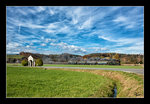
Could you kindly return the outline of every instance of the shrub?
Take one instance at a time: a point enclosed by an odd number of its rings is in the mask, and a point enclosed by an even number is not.
[[[28,65],[28,61],[26,60],[22,60],[21,63],[23,66],[27,66]]]
[[[43,62],[42,59],[38,59],[35,61],[35,65],[38,66],[43,66]]]

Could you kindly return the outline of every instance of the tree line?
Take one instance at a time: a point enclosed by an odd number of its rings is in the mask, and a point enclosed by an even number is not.
[[[14,55],[14,58],[12,54],[10,58],[10,55],[7,55],[7,63],[16,63],[16,62],[20,63],[22,60],[27,59],[28,56],[31,55],[37,58],[38,58],[42,59],[44,63],[47,63],[51,61],[56,62],[67,62],[71,59],[73,58],[77,59],[81,59],[81,58],[85,59],[89,59],[93,57],[103,58],[108,59],[115,59],[120,61],[122,65],[123,64],[144,64],[144,55],[136,54],[127,54],[111,53],[94,53],[82,56],[78,55],[68,54],[69,53],[57,54],[52,54],[48,55],[40,54],[25,52],[20,52],[20,53],[17,58],[17,55]]]

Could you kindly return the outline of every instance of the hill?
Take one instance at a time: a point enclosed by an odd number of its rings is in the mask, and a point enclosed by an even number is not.
[[[42,59],[44,63],[50,63],[51,61],[56,62],[68,62],[71,58],[82,57],[79,55],[75,55],[67,53],[59,54],[53,54],[47,55],[35,53],[25,52],[20,52],[20,54],[16,55],[18,54],[12,55],[7,55],[7,63],[16,63],[16,62],[20,63],[23,59],[27,59],[30,55],[34,57],[36,59],[40,58],[41,59]]]
[[[144,55],[138,54],[126,54],[112,53],[91,53],[93,54],[84,55],[83,58],[86,58],[97,57],[111,59],[109,58],[116,59],[117,55],[118,57],[118,58],[121,62],[121,64],[139,64],[137,63],[143,64],[144,62]]]
[[[79,60],[82,59],[99,58],[113,59],[117,59],[121,61],[121,64],[140,64],[138,63],[143,64],[144,62],[144,55],[136,54],[128,54],[112,53],[94,53],[82,56],[78,55],[71,54],[67,53],[59,54],[53,54],[47,55],[35,53],[25,52],[20,52],[20,54],[18,55],[7,55],[7,62],[10,63],[16,63],[16,62],[20,63],[23,59],[27,59],[29,55],[32,55],[35,59],[40,58],[42,59],[44,63],[59,62],[67,62],[71,59]]]

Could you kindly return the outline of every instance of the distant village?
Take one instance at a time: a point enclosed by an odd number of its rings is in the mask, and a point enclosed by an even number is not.
[[[60,60],[56,62],[55,62],[50,58],[42,58],[43,62],[43,63],[50,64],[62,64],[60,63],[68,64],[72,64],[87,65],[104,65],[109,64],[114,65],[112,64],[117,65],[115,64],[120,65],[120,61],[115,59],[109,59],[96,57],[92,57],[87,59],[85,59],[82,57],[75,57],[75,56],[72,58],[68,58],[68,60],[64,62],[62,62],[63,59],[64,60],[63,58],[59,58],[61,59],[61,62]]]

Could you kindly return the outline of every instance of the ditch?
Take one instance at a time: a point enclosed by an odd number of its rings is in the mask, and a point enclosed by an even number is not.
[[[113,92],[114,90],[114,94],[113,97],[116,98],[117,96],[117,86],[115,84],[114,88]]]

